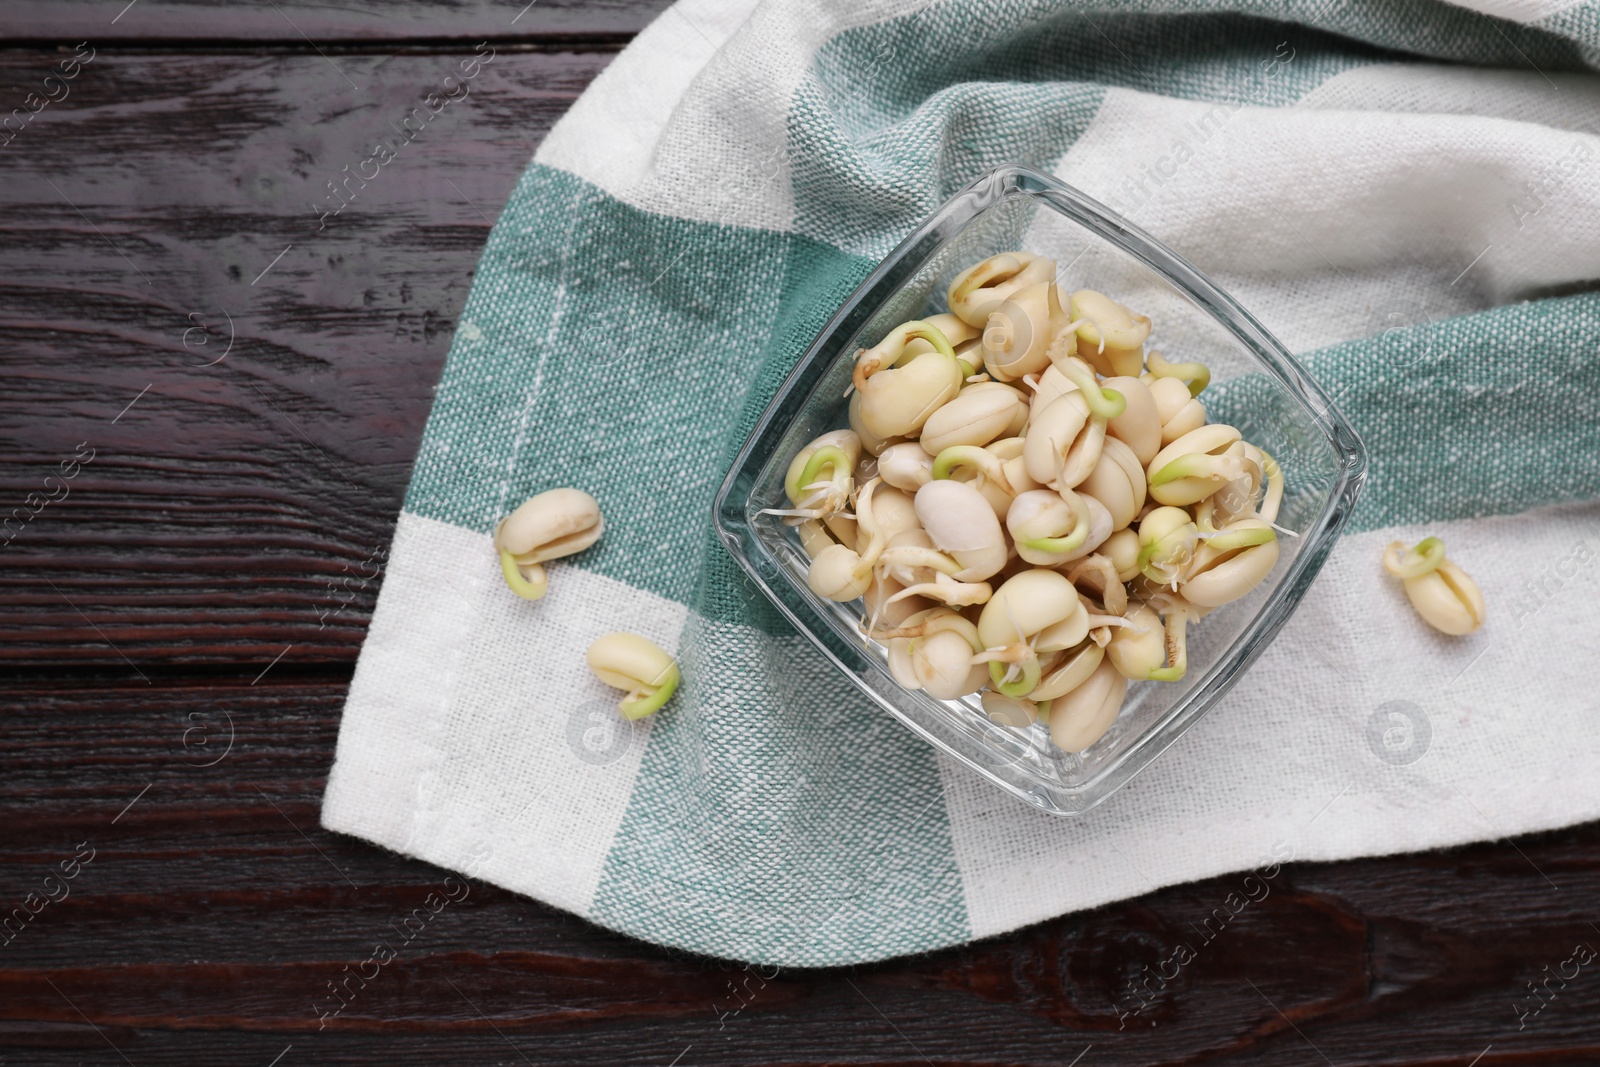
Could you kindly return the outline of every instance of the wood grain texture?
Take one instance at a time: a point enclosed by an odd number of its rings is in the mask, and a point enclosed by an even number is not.
[[[1513,1003],[1536,1004],[1525,984],[1562,965],[1578,942],[1600,945],[1592,908],[1600,893],[1600,825],[1432,855],[1336,864],[1291,864],[1270,881],[1272,891],[1206,940],[1196,929],[1244,882],[1239,874],[1166,890],[966,947],[863,968],[780,972],[694,957],[631,940],[529,900],[316,828],[317,810],[345,685],[268,676],[264,681],[155,684],[13,680],[7,687],[8,751],[0,791],[0,919],[13,914],[62,862],[89,848],[94,856],[27,922],[13,918],[0,951],[0,1064],[120,1063],[110,1043],[140,1067],[201,1062],[263,1064],[292,1044],[283,1063],[368,1064],[612,1063],[685,1064],[1073,1064],[1140,1064],[1179,1063],[1464,1065],[1492,1045],[1479,1064],[1591,1062],[1599,1054],[1600,960],[1583,968],[1520,1030]],[[1131,986],[1183,941],[1198,952],[1140,1011]],[[410,921],[432,892],[461,898]],[[392,961],[371,963],[378,942],[395,950]]]
[[[303,49],[309,41],[325,48],[332,44],[418,40],[461,41],[616,37],[622,39],[640,30],[669,5],[667,0],[409,0],[403,3],[381,0],[340,0],[336,3],[295,0],[242,4],[203,0],[64,0],[12,0],[0,9],[0,38],[13,41],[49,43],[104,42],[280,42]]]
[[[376,593],[369,559],[387,545],[446,349],[490,225],[544,133],[613,53],[495,50],[470,82],[470,94],[426,121],[407,118],[460,67],[462,55],[96,56],[79,70],[67,98],[44,108],[0,152],[0,323],[6,399],[0,407],[0,516],[13,517],[0,553],[0,657],[16,661],[113,664],[142,673],[168,662],[268,662],[291,646],[293,661],[354,660]],[[23,100],[57,63],[55,56],[0,55],[0,99]],[[379,141],[400,146],[387,166],[366,165]],[[93,453],[69,482],[59,476],[81,445]],[[329,182],[354,199],[324,220],[337,201]],[[60,495],[56,501],[27,507],[31,493]]]

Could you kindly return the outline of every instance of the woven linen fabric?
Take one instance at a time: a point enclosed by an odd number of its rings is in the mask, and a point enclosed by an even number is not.
[[[325,826],[518,891],[636,937],[709,954],[777,965],[840,965],[948,946],[1164,886],[1294,858],[1328,860],[1433,848],[1600,819],[1600,725],[1593,685],[1600,516],[1600,10],[1552,0],[1317,0],[1025,2],[1021,0],[685,0],[666,10],[600,75],[544,142],[492,231],[449,353],[346,708],[322,816]],[[865,699],[757,594],[716,541],[708,516],[715,487],[778,384],[836,306],[889,250],[956,189],[1007,160],[1039,166],[1122,212],[1210,274],[1297,353],[1357,427],[1371,453],[1370,481],[1349,527],[1297,615],[1228,697],[1132,783],[1085,817],[1061,820],[1035,811],[935,751]],[[497,519],[534,492],[563,484],[592,491],[608,521],[597,547],[551,567],[548,598],[528,604],[505,589],[490,538]],[[1490,608],[1486,628],[1461,640],[1426,631],[1378,564],[1384,544],[1432,534],[1479,580]],[[628,725],[583,662],[588,642],[608,630],[640,631],[682,659],[684,686],[659,716]]]

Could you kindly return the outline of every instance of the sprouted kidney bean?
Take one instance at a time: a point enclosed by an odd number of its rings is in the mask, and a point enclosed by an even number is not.
[[[1428,537],[1409,550],[1400,542],[1392,542],[1385,551],[1382,564],[1390,574],[1402,580],[1405,592],[1417,614],[1434,629],[1451,636],[1460,636],[1474,631],[1482,625],[1486,611],[1484,599],[1476,583],[1445,556],[1444,542],[1436,537]]]
[[[558,488],[541,493],[524,502],[499,524],[494,535],[494,544],[500,559],[503,575],[510,589],[524,599],[537,600],[546,595],[548,583],[543,563],[577,553],[593,545],[603,533],[604,523],[595,498],[575,488]]]

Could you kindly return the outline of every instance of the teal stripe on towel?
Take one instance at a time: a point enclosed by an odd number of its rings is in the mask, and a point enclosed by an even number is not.
[[[796,966],[818,966],[888,957],[965,941],[971,934],[934,750],[862,696],[818,657],[803,638],[696,620],[693,616],[681,646],[685,682],[671,717],[656,722],[589,916],[644,938],[714,955]],[[897,827],[892,841],[881,834],[888,824]]]

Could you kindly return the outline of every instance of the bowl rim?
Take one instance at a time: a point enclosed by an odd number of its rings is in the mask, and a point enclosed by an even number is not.
[[[733,459],[712,501],[712,523],[721,544],[782,615],[869,699],[934,746],[1037,809],[1060,816],[1083,814],[1131,781],[1211,709],[1257,659],[1300,604],[1351,515],[1367,476],[1367,452],[1357,432],[1299,360],[1235,299],[1174,250],[1115,211],[1059,179],[1020,162],[998,164],[956,192],[885,255],[820,328],[778,386]],[[768,584],[768,580],[742,550],[748,517],[728,511],[731,498],[757,450],[800,387],[815,374],[827,371],[815,365],[830,341],[858,330],[882,302],[968,222],[1005,199],[1018,196],[1044,202],[1074,223],[1128,254],[1175,289],[1192,299],[1259,360],[1260,367],[1301,405],[1321,431],[1337,465],[1327,504],[1318,520],[1299,534],[1303,544],[1272,594],[1210,669],[1181,700],[1174,715],[1158,723],[1079,785],[1048,787],[1049,798],[997,775],[959,751],[870,688],[822,639],[813,621],[803,620]]]

